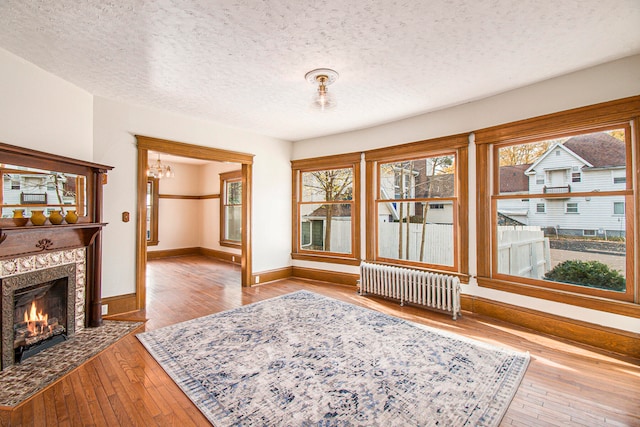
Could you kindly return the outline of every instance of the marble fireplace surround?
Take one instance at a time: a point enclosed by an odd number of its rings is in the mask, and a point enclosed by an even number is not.
[[[69,277],[68,286],[76,289],[72,292],[75,298],[68,301],[69,307],[73,312],[70,317],[75,322],[69,322],[68,336],[85,328],[86,282],[86,247],[67,250],[55,251],[0,260],[0,280],[2,284],[2,315],[3,319],[2,350],[2,370],[13,364],[13,331],[4,331],[5,317],[10,314],[12,323],[13,313],[13,294],[15,290],[23,287],[24,278],[36,279],[36,283],[63,277]],[[7,352],[7,345],[11,346]]]

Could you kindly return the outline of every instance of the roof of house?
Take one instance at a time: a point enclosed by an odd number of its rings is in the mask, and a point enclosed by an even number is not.
[[[594,167],[600,167],[621,166],[626,164],[626,150],[625,143],[607,133],[602,132],[594,133],[575,136],[567,140],[563,145],[588,162]]]
[[[333,207],[332,212],[332,217],[351,217],[351,204],[332,204]],[[326,204],[321,206],[309,214],[304,217],[311,218],[315,218],[317,217],[322,218],[326,218],[328,213],[327,206]]]
[[[529,188],[529,177],[524,173],[532,164],[520,164],[522,165],[501,166],[499,169],[499,177],[500,193],[524,192],[528,192]]]

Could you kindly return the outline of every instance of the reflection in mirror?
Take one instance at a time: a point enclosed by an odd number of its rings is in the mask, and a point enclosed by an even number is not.
[[[12,218],[15,210],[22,210],[25,217],[30,217],[33,210],[44,210],[44,214],[48,215],[52,212],[61,210],[65,213],[74,209],[79,216],[86,216],[86,177],[79,175],[54,171],[48,171],[13,165],[0,164],[0,171],[2,175],[3,184],[0,193],[0,204],[2,208],[2,218]]]

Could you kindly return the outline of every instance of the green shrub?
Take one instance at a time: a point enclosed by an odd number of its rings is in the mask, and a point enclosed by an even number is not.
[[[546,274],[545,279],[591,287],[616,291],[625,291],[626,287],[626,279],[617,271],[612,269],[605,264],[598,261],[588,261],[568,260],[559,264]]]

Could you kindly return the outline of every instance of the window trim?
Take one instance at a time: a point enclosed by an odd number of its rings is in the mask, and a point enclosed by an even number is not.
[[[220,182],[220,214],[219,243],[221,246],[237,248],[241,248],[242,242],[241,240],[237,241],[228,239],[225,238],[226,212],[225,207],[227,206],[226,202],[227,182],[242,182],[242,169],[238,170],[219,174]],[[233,206],[242,206],[242,202],[238,205],[230,205]],[[241,190],[244,191],[244,186]]]
[[[626,210],[626,202],[622,201],[623,202],[618,201],[614,201],[613,204],[613,215],[617,217],[621,217],[625,216]],[[622,204],[623,208],[623,213],[616,213],[616,205],[620,205],[618,204]]]
[[[418,269],[457,275],[464,282],[468,282],[469,278],[468,221],[468,156],[469,134],[459,134],[449,136],[414,142],[385,148],[370,150],[364,153],[366,165],[366,233],[367,237],[366,246],[366,260],[380,262],[384,264],[406,266]],[[427,202],[439,202],[448,200],[457,199],[457,209],[454,209],[454,233],[456,240],[453,266],[432,266],[408,260],[400,260],[380,259],[377,255],[378,248],[376,195],[379,190],[379,179],[377,171],[380,163],[386,163],[430,157],[455,153],[456,159],[456,172],[455,181],[456,195],[452,198],[444,198],[428,199]],[[402,199],[409,202],[413,199]]]
[[[565,214],[578,214],[580,213],[579,204],[578,202],[565,202]],[[573,210],[573,206],[571,207],[571,211],[568,210],[570,209],[569,205],[575,205],[575,213]]]
[[[159,243],[159,234],[158,230],[159,220],[159,178],[147,177],[147,185],[151,182],[150,224],[149,231],[150,231],[150,235],[146,242],[147,247],[152,246],[157,246]]]
[[[361,188],[361,153],[350,153],[338,155],[303,159],[291,161],[292,173],[292,230],[291,255],[292,259],[352,265],[359,265],[361,261],[361,212],[360,208]],[[352,207],[352,220],[351,239],[352,249],[350,254],[343,253],[302,250],[300,246],[300,219],[299,210],[301,191],[301,177],[303,172],[309,172],[333,169],[343,169],[348,168],[353,169],[353,196],[351,201]]]
[[[640,268],[638,261],[638,253],[633,250],[638,241],[640,201],[633,194],[639,190],[631,185],[639,181],[638,155],[640,148],[639,120],[640,112],[640,95],[617,100],[574,109],[479,130],[475,132],[475,138],[478,169],[477,173],[478,203],[477,210],[478,286],[504,291],[614,313],[636,317],[640,317],[640,292],[638,282]],[[495,248],[492,213],[495,208],[496,198],[491,199],[496,190],[490,187],[496,166],[492,164],[492,146],[497,144],[508,145],[552,138],[558,135],[569,136],[582,133],[614,128],[615,127],[626,127],[628,136],[627,153],[630,165],[626,170],[626,189],[619,191],[604,192],[599,195],[624,195],[626,200],[626,229],[630,234],[627,239],[627,280],[630,296],[629,301],[606,299],[584,293],[576,293],[574,289],[559,289],[543,288],[525,279],[512,276],[499,276],[495,272],[493,249],[486,252],[486,248]],[[572,195],[579,196],[580,192]]]

